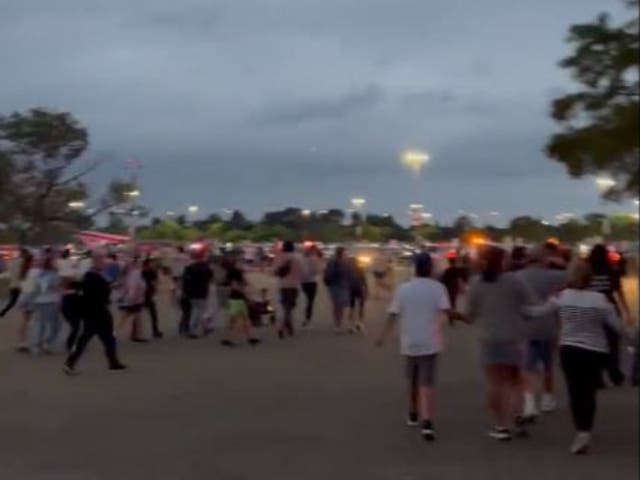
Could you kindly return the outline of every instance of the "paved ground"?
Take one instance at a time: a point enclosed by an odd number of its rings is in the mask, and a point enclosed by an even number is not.
[[[638,391],[627,387],[601,394],[594,453],[586,458],[573,458],[565,452],[573,434],[562,390],[562,409],[544,419],[529,440],[499,445],[485,437],[487,422],[474,328],[461,326],[447,332],[448,348],[441,361],[437,443],[427,445],[402,423],[405,409],[401,369],[394,340],[383,350],[374,349],[370,338],[336,336],[330,332],[325,299],[321,299],[316,328],[292,341],[279,342],[272,332],[264,331],[265,345],[228,351],[217,346],[217,337],[189,342],[176,338],[173,329],[175,314],[165,305],[162,318],[169,338],[147,345],[122,344],[122,358],[133,368],[124,375],[106,372],[98,343],[93,345],[76,379],[61,375],[61,356],[33,359],[10,351],[16,317],[0,323],[0,479],[85,479],[216,479],[328,479],[405,480],[430,478],[483,480],[488,479],[630,479],[638,477]],[[369,305],[370,326],[378,326],[383,316],[383,304]]]

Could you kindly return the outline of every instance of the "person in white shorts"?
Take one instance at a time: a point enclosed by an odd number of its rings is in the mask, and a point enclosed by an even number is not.
[[[432,267],[432,261],[429,253],[422,253],[415,258],[415,278],[400,285],[395,292],[389,311],[389,316],[377,342],[380,347],[399,319],[400,341],[401,354],[406,358],[406,372],[409,385],[409,412],[407,422],[409,426],[421,425],[421,434],[425,440],[435,440],[435,432],[433,423],[434,411],[436,368],[437,357],[443,348],[443,339],[442,326],[451,308],[446,288],[440,283],[430,278]]]

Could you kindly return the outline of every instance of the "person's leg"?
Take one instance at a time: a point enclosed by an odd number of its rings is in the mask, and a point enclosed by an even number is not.
[[[77,340],[80,333],[80,329],[82,324],[82,319],[79,317],[71,317],[67,319],[70,329],[69,334],[65,343],[67,353],[71,352]]]
[[[562,369],[565,376],[571,412],[575,428],[579,431],[584,422],[584,406],[583,402],[585,386],[585,380],[583,367],[581,364],[581,353],[578,348],[565,346],[561,348],[560,355]]]
[[[505,400],[506,410],[505,415],[514,426],[518,435],[523,436],[527,435],[522,417],[523,405],[523,385],[521,369],[517,366],[509,366],[505,368]]]
[[[364,316],[366,299],[365,299],[364,295],[361,295],[358,302],[358,325],[361,329],[364,325]]]
[[[95,319],[99,322],[96,327],[97,334],[103,345],[106,357],[110,368],[113,369],[118,369],[123,366],[119,360],[117,354],[116,340],[113,334],[113,321],[109,311],[106,310],[99,315],[100,319]]]
[[[419,374],[418,378],[419,384],[418,393],[420,418],[424,421],[433,421],[435,410],[435,383],[436,377],[437,355],[427,355],[419,357]]]
[[[410,426],[418,425],[419,421],[418,389],[418,373],[416,359],[417,357],[406,356],[405,359],[405,374],[407,379],[408,391],[408,416],[407,421]]]
[[[605,330],[609,351],[606,362],[606,370],[611,382],[615,385],[621,385],[624,381],[625,377],[620,368],[620,336],[617,331],[605,324]]]
[[[46,320],[47,332],[45,340],[45,345],[47,350],[53,349],[59,334],[60,328],[60,319],[58,305],[54,303],[45,305],[46,315]]]
[[[8,301],[4,308],[0,312],[0,318],[4,317],[17,303],[19,297],[21,292],[21,288],[11,288],[9,291],[9,296]]]
[[[201,330],[202,324],[202,317],[204,304],[202,299],[191,299],[190,305],[191,313],[189,328],[189,335],[193,337],[199,336]]]
[[[21,320],[18,329],[18,348],[21,350],[28,351],[28,347],[27,336],[28,338],[30,324],[33,316],[33,311],[32,307],[24,307],[22,310]]]
[[[72,351],[67,358],[65,364],[67,367],[74,368],[80,358],[91,340],[96,333],[96,328],[95,323],[97,319],[95,313],[88,313],[86,318],[84,319],[83,324],[82,332]]]
[[[312,283],[306,282],[302,284],[302,291],[304,295],[305,299],[305,320],[304,325],[308,324],[311,319],[312,313],[312,298],[311,300],[312,294],[311,289]]]
[[[485,372],[487,383],[487,401],[490,412],[493,417],[495,425],[499,427],[506,427],[508,424],[507,418],[505,414],[504,395],[503,391],[504,375],[501,365],[489,365],[485,367]]]
[[[152,331],[152,335],[157,338],[162,336],[162,333],[159,328],[158,319],[157,309],[155,301],[152,295],[145,298],[145,307],[149,314],[151,321]]]
[[[525,356],[524,366],[522,374],[524,397],[524,402],[522,414],[528,420],[533,421],[539,414],[538,408],[536,402],[536,397],[539,390],[540,376],[538,372],[538,368],[540,360],[537,341],[532,340],[527,342]]]
[[[181,296],[180,299],[179,304],[181,312],[181,316],[179,324],[179,334],[183,335],[187,335],[189,332],[189,327],[191,319],[191,302],[186,296]]]
[[[139,341],[143,340],[142,336],[141,321],[141,312],[139,308],[137,308],[130,313],[131,321],[131,334],[130,338],[134,341]]]
[[[541,408],[543,412],[548,413],[556,409],[556,403],[554,395],[554,384],[555,376],[554,372],[555,368],[556,344],[555,340],[549,340],[544,342],[543,349],[543,364],[542,391]]]
[[[308,285],[308,294],[307,317],[309,322],[313,316],[314,309],[317,292],[318,287],[317,282],[310,282]]]
[[[33,308],[33,317],[31,337],[29,344],[29,349],[31,353],[36,355],[41,352],[43,347],[47,329],[47,321],[45,307],[41,304],[36,304]]]

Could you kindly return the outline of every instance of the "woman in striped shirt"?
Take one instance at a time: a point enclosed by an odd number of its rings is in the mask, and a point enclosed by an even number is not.
[[[618,332],[622,332],[622,324],[613,306],[607,299],[604,294],[590,290],[592,279],[592,272],[589,263],[579,260],[570,271],[568,287],[544,305],[524,308],[525,313],[536,316],[556,312],[560,321],[560,358],[567,385],[572,415],[577,434],[570,448],[571,453],[582,454],[587,452],[591,443],[591,435],[596,409],[596,397],[602,369],[606,362],[609,349],[604,327],[608,326]]]

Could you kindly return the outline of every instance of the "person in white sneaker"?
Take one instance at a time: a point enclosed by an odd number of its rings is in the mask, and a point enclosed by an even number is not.
[[[605,325],[619,332],[623,331],[622,323],[617,315],[613,306],[602,293],[588,290],[592,276],[591,269],[585,261],[579,261],[572,269],[569,276],[568,287],[557,296],[550,299],[544,306],[524,307],[525,314],[536,316],[557,312],[561,325],[559,342],[561,365],[565,376],[573,420],[577,433],[570,447],[571,454],[583,454],[589,451],[596,410],[596,398],[602,371],[606,364],[609,347],[604,327]]]
[[[386,337],[399,320],[401,354],[405,357],[407,378],[409,383],[409,406],[408,425],[415,426],[420,419],[421,433],[425,440],[435,440],[435,433],[433,424],[434,412],[436,369],[438,354],[443,350],[443,339],[442,326],[450,312],[450,306],[448,294],[444,285],[430,278],[432,267],[432,261],[429,253],[420,253],[415,260],[415,278],[399,286],[395,292],[389,311],[389,317],[376,343],[378,346],[382,346]]]
[[[524,403],[523,416],[527,421],[532,422],[539,416],[540,410],[544,413],[552,412],[556,407],[556,402],[554,396],[554,358],[556,354],[558,329],[557,319],[554,313],[537,318],[535,322],[527,323],[527,333],[528,341],[526,345],[525,358],[523,370],[524,392]],[[549,269],[546,265],[548,259],[543,246],[528,251],[527,266],[517,274],[537,296],[540,300],[545,301],[553,294],[558,292],[566,285],[567,275],[565,271]],[[543,384],[539,406],[536,398],[540,392],[535,391],[538,384]]]

